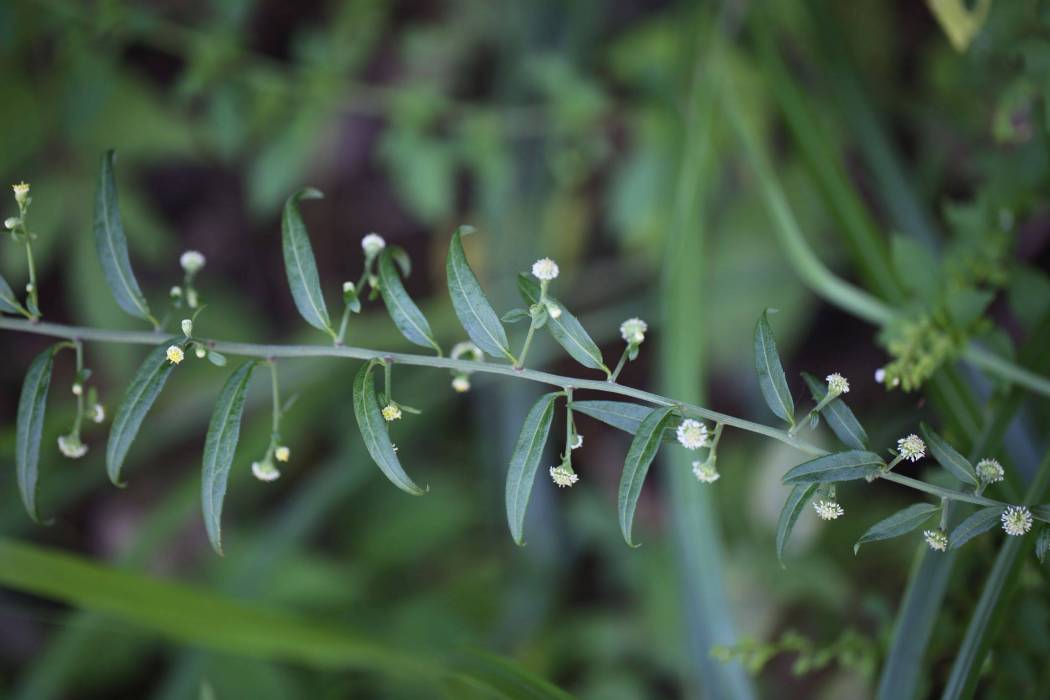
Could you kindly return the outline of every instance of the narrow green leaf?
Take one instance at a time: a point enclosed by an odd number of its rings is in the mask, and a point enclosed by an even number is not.
[[[618,508],[621,531],[625,540],[629,546],[637,546],[632,541],[633,519],[644,481],[650,466],[658,451],[664,429],[672,417],[673,407],[661,407],[652,410],[639,427],[627,455],[619,487]]]
[[[381,254],[378,263],[378,269],[380,281],[380,291],[384,302],[393,321],[404,337],[414,344],[435,349],[440,356],[442,351],[434,337],[430,326],[426,318],[405,290],[393,258],[391,249],[387,248]]]
[[[16,422],[16,467],[19,490],[24,505],[29,516],[36,522],[41,522],[36,501],[38,478],[39,457],[46,403],[51,378],[54,354],[62,347],[58,344],[51,347],[36,356],[30,365],[24,380],[18,406]]]
[[[798,518],[810,501],[814,493],[819,488],[819,483],[804,483],[795,485],[786,499],[777,524],[776,541],[776,548],[778,560],[783,568],[786,568],[783,559],[783,554],[792,531]]]
[[[21,313],[21,305],[9,284],[4,277],[0,274],[0,312]]]
[[[961,481],[975,487],[978,483],[973,465],[962,455],[953,448],[939,435],[931,429],[925,423],[921,423],[920,428],[924,438],[937,462]]]
[[[858,450],[852,450],[820,457],[798,465],[787,472],[782,479],[784,484],[805,483],[826,483],[861,479],[875,474],[884,463],[876,453]]]
[[[512,324],[531,318],[527,310],[520,308],[514,308],[504,314],[501,318],[501,322]]]
[[[121,469],[130,448],[138,433],[146,415],[156,400],[174,367],[166,358],[167,347],[172,344],[184,345],[173,339],[152,350],[138,369],[114,415],[107,444],[106,455],[107,472],[112,483],[118,486],[125,485],[121,479]]]
[[[609,368],[605,365],[599,348],[576,317],[568,311],[566,307],[549,295],[547,299],[561,309],[561,314],[556,318],[550,316],[547,327],[555,340],[578,362],[584,366],[593,369],[599,369],[609,374]],[[540,297],[540,285],[528,275],[518,274],[518,289],[524,301],[529,305],[537,304]]]
[[[282,217],[282,248],[287,277],[295,304],[300,314],[311,326],[334,335],[328,311],[321,290],[315,258],[306,228],[299,210],[299,201],[306,199],[319,199],[323,197],[321,192],[312,188],[306,188],[292,195],[286,200]]]
[[[504,357],[513,360],[505,330],[469,265],[462,246],[461,237],[472,233],[474,229],[468,226],[462,226],[453,234],[450,244],[446,267],[449,290],[455,312],[466,332],[473,342],[485,352],[494,357]]]
[[[221,390],[210,420],[204,448],[202,471],[202,502],[205,525],[210,542],[217,553],[222,555],[221,532],[221,517],[229,472],[234,459],[239,436],[247,386],[256,361],[250,361],[237,368],[230,376]]]
[[[515,446],[508,469],[505,498],[508,522],[515,544],[524,545],[523,532],[525,514],[536,474],[548,436],[554,410],[555,400],[562,392],[552,392],[542,396],[531,409],[525,420]]]
[[[760,317],[756,325],[754,335],[754,345],[755,365],[761,391],[766,402],[773,413],[790,424],[794,425],[794,404],[780,360],[772,330],[768,321],[768,309]]]
[[[970,540],[998,526],[1003,509],[997,505],[978,510],[964,520],[952,530],[949,536],[949,549],[957,549]]]
[[[616,428],[634,435],[638,430],[644,420],[651,413],[652,408],[644,405],[626,402],[598,400],[592,401],[573,401],[572,409],[596,419]],[[667,427],[664,431],[664,441],[669,442],[675,441],[675,433],[673,428]]]
[[[854,554],[858,552],[861,544],[869,542],[890,539],[897,537],[912,531],[926,523],[930,517],[939,511],[941,507],[927,503],[918,503],[905,508],[877,523],[867,530],[854,545]]]
[[[1029,509],[1035,519],[1050,523],[1050,504],[1043,505],[1033,506]]]
[[[826,406],[820,412],[831,429],[839,440],[848,447],[859,450],[867,450],[868,437],[864,429],[844,401],[840,397],[833,400]],[[819,403],[823,399],[827,392],[826,386],[811,374],[803,372],[802,375],[814,401]]]
[[[356,420],[366,448],[372,458],[387,478],[399,488],[413,495],[420,495],[425,492],[413,482],[404,471],[391,442],[386,422],[382,416],[376,395],[373,372],[374,362],[367,362],[355,376],[353,391],[353,398]]]
[[[127,243],[119,211],[117,189],[113,169],[116,153],[110,149],[102,156],[94,219],[94,233],[97,252],[108,284],[119,306],[127,313],[138,318],[155,322],[131,268]]]

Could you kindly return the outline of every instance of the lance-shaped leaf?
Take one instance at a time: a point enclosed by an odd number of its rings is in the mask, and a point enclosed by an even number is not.
[[[609,374],[609,368],[605,365],[599,348],[576,317],[567,310],[565,306],[552,297],[548,295],[547,300],[561,309],[561,314],[556,318],[551,314],[546,326],[554,339],[578,362],[588,368],[601,370]],[[537,304],[540,297],[540,285],[528,275],[518,274],[518,289],[524,301],[529,305]]]
[[[573,401],[572,409],[596,419],[618,429],[635,435],[642,423],[652,410],[650,406],[626,402],[598,400],[591,401]],[[676,441],[674,428],[666,427],[664,431],[663,439],[667,442]]]
[[[783,568],[786,568],[783,559],[783,554],[792,531],[799,516],[811,500],[813,495],[819,487],[819,482],[798,484],[793,487],[785,502],[778,520],[776,536],[776,548],[778,560]]]
[[[153,405],[164,386],[174,366],[166,357],[167,347],[172,343],[180,346],[184,344],[174,339],[159,346],[150,352],[137,371],[115,413],[107,442],[106,457],[107,472],[112,483],[118,486],[124,485],[121,479],[121,469],[129,450],[139,431],[145,417]]]
[[[798,465],[787,472],[781,481],[786,484],[809,483],[828,483],[860,479],[874,475],[884,462],[876,453],[859,450],[853,450],[823,456]]]
[[[357,423],[366,448],[372,458],[387,478],[399,488],[413,495],[420,495],[425,492],[413,482],[404,471],[391,442],[386,422],[382,416],[375,390],[373,371],[374,363],[369,361],[359,371],[354,379],[353,394],[354,409]]]
[[[524,545],[523,532],[525,514],[536,474],[548,436],[554,411],[555,399],[562,393],[554,392],[541,396],[526,417],[515,446],[508,469],[505,498],[508,522],[515,544]]]
[[[1050,505],[1039,505],[1030,507],[1030,511],[1035,519],[1045,522],[1050,523]]]
[[[854,553],[856,554],[863,543],[895,538],[912,531],[926,523],[932,515],[939,511],[940,507],[927,503],[919,503],[907,507],[874,525],[866,531],[854,545]]]
[[[4,277],[0,274],[0,312],[21,313],[22,306],[15,295],[12,289]]]
[[[102,156],[99,182],[96,198],[94,229],[96,248],[107,282],[119,306],[130,315],[155,323],[131,267],[126,238],[119,212],[117,190],[113,169],[115,154],[111,149]]]
[[[949,548],[954,550],[960,547],[971,539],[992,529],[999,525],[1003,507],[993,506],[980,509],[972,514],[956,526],[949,535]]]
[[[618,509],[621,531],[625,540],[629,546],[637,546],[632,541],[632,531],[634,515],[646,475],[660,445],[664,429],[672,419],[673,407],[661,407],[652,410],[639,427],[627,455],[619,487],[618,502]]]
[[[794,424],[794,404],[781,363],[768,317],[768,309],[760,317],[754,330],[754,347],[755,365],[761,392],[767,404],[773,413],[790,424]]]
[[[257,362],[251,361],[242,365],[232,373],[221,390],[210,420],[204,449],[202,471],[202,501],[204,521],[209,539],[216,552],[222,556],[221,529],[221,517],[229,473],[238,443],[246,391],[251,374]]]
[[[840,397],[829,402],[820,412],[831,429],[839,440],[848,447],[860,450],[867,449],[868,438],[865,431],[850,409]],[[811,374],[803,372],[803,377],[814,401],[818,403],[824,398],[827,392],[827,387]]]
[[[306,188],[292,195],[286,200],[282,217],[282,248],[287,277],[295,304],[300,314],[309,325],[334,335],[328,311],[321,290],[315,258],[306,228],[299,210],[299,201],[306,199],[319,199],[323,197],[321,192],[312,188]]]
[[[937,462],[964,483],[973,486],[978,484],[974,468],[968,460],[953,448],[939,435],[923,422],[920,427],[925,440]]]
[[[474,229],[468,226],[462,226],[452,235],[446,265],[447,280],[454,311],[471,340],[486,353],[494,357],[504,357],[513,360],[505,330],[467,261],[461,240],[462,236],[472,233]]]
[[[16,451],[15,455],[18,486],[23,503],[29,516],[36,522],[40,522],[36,500],[38,481],[39,454],[45,413],[46,402],[51,378],[54,354],[61,348],[60,344],[51,347],[38,355],[30,365],[24,380],[18,406],[16,422]]]
[[[393,251],[387,247],[379,257],[378,268],[380,283],[380,291],[384,302],[393,321],[404,337],[414,344],[435,349],[440,356],[442,351],[434,337],[428,321],[404,288],[393,257]]]

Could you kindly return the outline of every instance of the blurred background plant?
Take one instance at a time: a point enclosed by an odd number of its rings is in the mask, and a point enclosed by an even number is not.
[[[955,360],[969,341],[1045,374],[1050,305],[1047,137],[1050,14],[1039,2],[756,3],[534,2],[93,2],[13,0],[0,6],[0,79],[4,96],[0,170],[7,183],[31,181],[41,308],[48,319],[111,328],[135,328],[107,293],[90,234],[98,158],[110,146],[121,153],[121,206],[139,281],[157,307],[180,278],[179,253],[196,248],[208,258],[197,284],[209,306],[196,322],[199,335],[260,342],[316,342],[297,316],[285,282],[278,235],[280,206],[290,193],[311,184],[327,194],[304,210],[323,280],[357,279],[361,235],[374,230],[411,252],[416,270],[406,283],[446,347],[463,338],[444,291],[444,256],[451,230],[467,221],[483,232],[465,244],[498,309],[511,307],[515,274],[545,255],[561,265],[560,294],[611,358],[619,355],[618,323],[634,314],[650,320],[651,347],[625,369],[620,381],[768,422],[749,354],[754,318],[776,305],[778,341],[797,397],[804,389],[797,371],[840,372],[852,379],[851,404],[877,445],[887,445],[925,418],[962,450],[1007,464],[1006,492],[1018,499],[1046,448],[1047,404]],[[213,556],[200,521],[196,496],[203,434],[222,376],[206,363],[188,365],[170,382],[128,460],[124,492],[105,483],[104,430],[86,428],[87,457],[72,463],[51,448],[74,414],[69,364],[59,364],[45,432],[41,509],[57,518],[49,529],[31,525],[18,502],[13,466],[0,472],[0,534],[73,553],[129,574],[177,580],[221,599],[323,620],[409,657],[469,646],[493,652],[581,697],[906,697],[981,690],[982,697],[1035,697],[1048,686],[1046,575],[1029,549],[1006,563],[988,627],[965,634],[1002,538],[985,538],[950,556],[931,558],[913,538],[869,545],[855,558],[851,545],[870,524],[908,502],[889,484],[841,496],[848,516],[829,525],[804,512],[781,571],[772,542],[785,488],[779,476],[799,458],[790,448],[737,432],[721,443],[721,481],[704,487],[672,456],[654,470],[637,512],[642,549],[625,548],[616,527],[614,494],[628,438],[584,416],[577,419],[587,444],[575,461],[582,483],[565,492],[539,480],[520,549],[506,533],[502,494],[507,457],[537,387],[477,377],[467,397],[452,392],[445,372],[402,369],[398,397],[426,411],[403,421],[402,455],[430,493],[409,499],[378,475],[351,428],[350,388],[356,363],[311,359],[282,365],[283,391],[300,397],[281,425],[294,457],[273,485],[248,479],[250,460],[270,438],[267,387],[253,385],[227,503],[226,558]],[[16,698],[149,697],[368,697],[469,696],[470,687],[420,687],[418,679],[301,651],[315,641],[259,646],[257,628],[300,639],[272,620],[223,637],[243,621],[234,609],[214,608],[214,631],[76,610],[14,588],[0,591],[0,689]],[[880,329],[808,291],[784,230],[790,218],[825,263],[901,312]],[[45,340],[4,333],[0,454],[13,455],[16,398],[25,369]],[[116,405],[144,348],[87,345],[102,403]],[[352,319],[347,343],[398,351],[407,345],[381,311]],[[8,542],[4,560],[88,587],[89,573],[46,566]],[[529,357],[566,375],[579,370],[545,337]],[[17,289],[26,278],[25,255],[5,241],[0,271]],[[137,579],[109,583],[131,596]],[[973,658],[958,671],[961,645]]]

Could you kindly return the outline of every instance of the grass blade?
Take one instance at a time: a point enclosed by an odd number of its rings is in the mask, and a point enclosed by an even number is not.
[[[644,481],[650,466],[659,448],[664,430],[672,416],[673,407],[661,407],[652,410],[640,426],[630,447],[625,462],[619,488],[618,508],[621,531],[625,540],[629,546],[635,547],[631,537],[634,515]]]
[[[243,364],[231,374],[221,391],[210,420],[204,449],[202,471],[202,501],[204,520],[209,540],[217,553],[222,555],[221,532],[221,517],[229,472],[234,459],[239,436],[246,390],[252,371],[258,362],[252,361]]]
[[[952,530],[949,536],[949,548],[953,550],[957,549],[973,538],[994,528],[999,524],[1003,508],[996,506],[979,509],[964,520]]]
[[[107,472],[112,483],[118,486],[124,485],[121,479],[121,469],[131,445],[135,439],[145,417],[158,397],[174,367],[166,358],[166,350],[170,342],[161,345],[151,351],[139,368],[127,389],[125,395],[114,416],[107,443],[106,458]]]
[[[447,281],[454,310],[461,324],[473,342],[486,353],[494,357],[505,357],[513,362],[515,359],[510,350],[505,330],[469,265],[462,246],[461,237],[472,233],[474,229],[468,226],[462,226],[452,235],[446,265]]]
[[[94,233],[97,252],[108,284],[119,306],[130,315],[157,324],[151,313],[131,268],[126,238],[120,216],[116,184],[113,169],[116,153],[110,149],[102,156],[94,219]]]
[[[977,486],[977,480],[973,465],[962,455],[953,448],[939,435],[923,422],[919,427],[924,438],[937,462],[961,481],[971,486]]]
[[[819,486],[817,482],[796,484],[787,497],[778,520],[776,536],[776,548],[777,556],[782,568],[786,568],[783,559],[783,554],[791,533],[798,518],[810,501],[813,495]]]
[[[45,413],[46,401],[50,385],[54,356],[63,344],[57,344],[40,353],[32,362],[24,379],[17,411],[16,428],[16,468],[19,491],[27,513],[35,522],[41,522],[36,501],[39,472],[39,457]]]
[[[607,375],[611,373],[604,362],[599,348],[576,317],[567,310],[565,306],[549,295],[547,299],[561,308],[562,314],[557,318],[551,316],[545,325],[555,340],[578,362],[587,368],[603,370]],[[518,274],[518,289],[524,301],[529,305],[537,303],[540,297],[540,285],[527,275]]]
[[[373,372],[374,362],[368,362],[359,371],[355,377],[353,389],[353,401],[356,420],[366,448],[373,460],[390,481],[405,492],[415,495],[422,495],[425,491],[417,486],[405,472],[401,465],[390,439],[386,422],[382,416],[376,395]]]
[[[854,546],[854,553],[857,554],[862,543],[891,539],[910,532],[921,526],[928,521],[930,517],[940,510],[939,506],[926,503],[918,503],[907,507],[870,527],[858,540]]]
[[[781,363],[772,330],[768,320],[768,310],[762,313],[756,325],[754,335],[754,344],[755,366],[763,398],[773,413],[790,424],[794,424],[794,404]]]
[[[321,290],[315,258],[306,228],[299,210],[299,201],[306,199],[319,199],[323,197],[321,192],[312,188],[306,188],[290,196],[286,201],[282,216],[282,248],[287,277],[295,305],[306,322],[317,329],[325,331],[334,336],[328,311]]]
[[[388,247],[381,255],[378,262],[381,296],[395,324],[406,339],[415,344],[434,349],[440,356],[442,352],[424,315],[405,290],[392,255],[393,251]]]
[[[562,392],[552,392],[542,396],[531,409],[524,422],[512,455],[507,475],[505,499],[509,526],[515,543],[519,545],[524,545],[523,532],[525,514],[535,477],[549,433],[554,411],[555,400]]]
[[[781,480],[786,484],[809,483],[827,483],[860,479],[873,475],[884,462],[876,453],[859,450],[852,450],[820,457],[798,465],[787,472]]]
[[[840,397],[833,400],[820,411],[821,415],[838,439],[848,447],[859,450],[868,450],[868,435],[851,410]],[[811,374],[803,372],[802,375],[814,401],[819,402],[823,399],[827,392],[826,386]]]

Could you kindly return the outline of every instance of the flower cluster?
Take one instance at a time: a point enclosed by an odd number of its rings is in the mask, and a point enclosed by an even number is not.
[[[383,237],[375,233],[369,233],[362,238],[361,243],[362,249],[367,258],[373,258],[379,254],[386,246],[386,242]]]
[[[942,529],[925,530],[923,535],[930,549],[943,552],[947,550],[949,543],[948,534]]]
[[[397,404],[389,403],[381,410],[382,416],[386,422],[391,422],[402,418],[402,410]]]
[[[551,258],[542,258],[534,263],[532,267],[532,274],[542,281],[550,281],[556,279],[559,274],[559,267]]]
[[[916,434],[911,434],[898,440],[898,453],[901,458],[911,462],[915,462],[924,457],[926,448],[925,443]]]
[[[704,461],[696,461],[692,462],[692,471],[697,480],[703,483],[714,483],[720,478],[720,474],[717,469],[715,461],[710,458]]]
[[[1015,536],[1021,536],[1027,533],[1031,529],[1033,522],[1033,516],[1029,509],[1023,506],[1008,506],[1001,515],[1001,520],[1003,529],[1008,535]]]
[[[579,479],[578,475],[564,465],[549,468],[549,474],[552,480],[559,488],[570,487],[577,483]]]
[[[88,446],[82,442],[78,435],[72,434],[60,436],[57,441],[61,453],[65,456],[72,459],[77,459],[84,456],[88,450]]]
[[[829,394],[838,395],[849,393],[850,388],[848,380],[842,375],[838,373],[831,373],[826,378]]]
[[[844,515],[844,510],[839,503],[834,500],[826,499],[822,499],[814,502],[813,507],[819,517],[824,520],[834,520]]]
[[[640,345],[645,339],[645,334],[648,329],[647,323],[643,320],[639,318],[632,318],[623,322],[620,327],[621,336],[626,343],[636,346]]]
[[[685,419],[679,425],[676,432],[678,442],[687,449],[694,450],[708,446],[708,428],[702,423],[693,419]]]
[[[976,472],[978,477],[983,483],[988,484],[1003,481],[1005,473],[1002,465],[995,459],[987,458],[979,461],[976,466]]]

